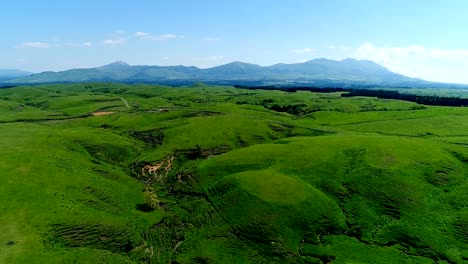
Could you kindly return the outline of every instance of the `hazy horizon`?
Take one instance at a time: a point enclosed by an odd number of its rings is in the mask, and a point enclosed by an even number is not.
[[[279,63],[297,63],[319,58],[338,60],[349,58],[371,60],[397,73],[426,80],[456,83],[468,83],[468,77],[463,73],[468,64],[467,37],[458,33],[463,31],[467,23],[462,20],[468,4],[462,1],[453,1],[450,5],[435,1],[414,2],[396,1],[361,1],[329,1],[325,3],[314,1],[296,1],[292,3],[272,3],[268,1],[241,1],[236,3],[212,1],[157,3],[150,1],[140,1],[136,3],[116,3],[109,1],[69,3],[57,2],[41,3],[30,1],[17,1],[6,6],[4,12],[4,31],[1,38],[1,56],[0,69],[16,69],[33,72],[60,71],[75,68],[90,68],[100,66],[119,60],[135,65],[182,65],[206,68],[237,61],[252,63],[264,66]]]
[[[242,63],[258,65],[264,67],[272,66],[279,64],[286,64],[303,63],[311,61],[316,60],[324,59],[332,61],[341,61],[345,60],[352,59],[359,61],[366,61],[367,59],[344,58],[342,59],[331,59],[320,57],[316,58],[313,58],[309,60],[297,62],[286,63],[282,62],[278,62],[270,64],[259,64],[254,62],[240,61],[236,61],[236,60],[224,62],[220,64],[213,65],[207,66],[201,66],[186,64],[161,65],[159,64],[131,64],[126,61],[122,60],[118,60],[110,61],[100,65],[94,65],[87,67],[81,67],[81,69],[88,69],[97,68],[113,64],[121,63],[130,66],[177,66],[192,67],[196,67],[202,69],[206,69],[224,65],[232,63]],[[36,72],[31,71],[32,74],[40,73],[48,71],[53,71],[51,70],[46,70],[42,71]],[[58,70],[54,72],[57,72],[71,70],[72,68],[69,69]],[[15,69],[9,68],[11,69],[1,69],[4,70],[22,70],[20,69]]]

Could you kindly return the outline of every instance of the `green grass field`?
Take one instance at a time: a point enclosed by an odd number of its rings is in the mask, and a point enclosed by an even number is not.
[[[340,97],[340,93],[285,92],[241,89],[198,85],[177,88],[157,86],[93,83],[89,84],[49,85],[0,89],[0,263],[343,263],[468,263],[468,109],[461,107],[422,106],[409,102],[362,97]],[[276,112],[268,108],[275,104],[280,106],[299,105],[301,113]]]

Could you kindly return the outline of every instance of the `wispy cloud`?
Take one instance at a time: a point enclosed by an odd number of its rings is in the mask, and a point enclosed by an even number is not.
[[[423,78],[429,80],[451,82],[459,82],[468,83],[465,70],[468,66],[468,49],[444,49],[430,48],[419,45],[411,45],[404,47],[379,47],[370,43],[366,43],[355,50],[354,57],[358,59],[366,59],[374,61],[388,68],[393,71],[413,77]]]
[[[26,48],[49,48],[51,45],[49,43],[41,42],[24,42],[19,45],[19,47]]]
[[[309,48],[304,48],[302,49],[297,49],[291,50],[291,52],[296,53],[314,53],[315,51],[315,49]]]
[[[63,41],[55,39],[51,42],[25,42],[20,44],[15,47],[20,48],[40,48],[44,49],[49,48],[71,48],[88,47],[92,47],[93,43],[89,41],[84,42],[72,41]]]
[[[203,41],[212,42],[221,41],[221,38],[215,37],[205,37],[202,39]]]
[[[165,35],[153,36],[152,35],[152,39],[155,40],[162,40],[160,41],[166,40],[175,39],[180,37],[178,35],[172,34],[163,34]],[[183,38],[183,36],[182,36],[179,38]]]
[[[366,43],[357,49],[357,56],[372,56],[377,58],[382,61],[390,61],[393,59],[400,59],[411,56],[415,59],[431,59],[449,61],[466,61],[468,58],[468,50],[460,49],[441,49],[427,48],[423,46],[419,45],[412,45],[405,47],[377,47],[370,43]]]
[[[120,37],[119,38],[115,38],[107,39],[103,41],[103,44],[110,46],[117,46],[126,44],[127,40],[126,38]]]
[[[136,37],[141,38],[146,38],[151,36],[149,33],[145,32],[136,32],[135,35]]]
[[[130,38],[128,34],[124,31],[122,30],[118,30],[108,34],[108,35],[106,39],[102,41],[102,44],[109,46],[121,46],[126,44],[128,39]]]
[[[93,46],[93,43],[89,41],[85,41],[87,42],[57,42],[52,45],[52,47],[58,47],[73,48],[77,48],[88,47],[88,48]]]
[[[150,33],[146,32],[136,32],[135,35],[135,37],[140,38],[138,39],[157,41],[162,41],[174,39],[182,39],[186,37],[183,35],[170,34],[154,35]]]

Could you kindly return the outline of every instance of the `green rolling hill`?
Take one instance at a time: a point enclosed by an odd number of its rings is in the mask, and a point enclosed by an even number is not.
[[[383,263],[468,263],[468,110],[464,107],[423,106],[412,102],[366,97],[341,97],[341,93],[325,93],[248,90],[197,84],[193,86],[175,88],[163,86],[89,83],[81,84],[25,86],[0,90],[0,263]],[[284,106],[300,106],[294,114],[271,110],[273,104]],[[120,63],[108,66],[104,70],[129,66]]]

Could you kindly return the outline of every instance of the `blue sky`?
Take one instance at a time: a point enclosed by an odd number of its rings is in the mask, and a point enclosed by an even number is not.
[[[216,1],[212,0],[132,1],[85,0],[75,1],[35,1],[15,0],[1,6],[0,68],[29,70],[34,72],[99,66],[118,60],[140,65],[193,65],[201,67],[209,67],[233,61],[241,61],[265,65],[300,62],[316,58],[342,59],[346,58],[369,59],[381,64],[396,72],[411,76],[437,81],[468,83],[468,20],[466,16],[468,1],[424,1],[338,0],[318,1],[308,0],[270,1],[258,0]]]

